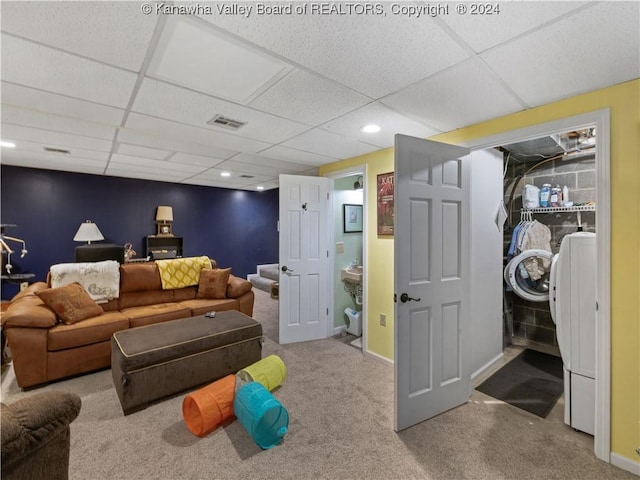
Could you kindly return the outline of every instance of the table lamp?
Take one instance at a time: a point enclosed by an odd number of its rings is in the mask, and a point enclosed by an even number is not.
[[[158,206],[157,209],[156,219],[157,227],[157,236],[173,236],[172,232],[173,212],[171,206]]]
[[[76,233],[73,240],[79,242],[88,242],[89,245],[93,241],[99,241],[104,240],[104,237],[95,223],[88,220],[81,224]]]

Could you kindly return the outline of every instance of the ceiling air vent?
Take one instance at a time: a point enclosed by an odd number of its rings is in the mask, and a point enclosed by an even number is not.
[[[252,175],[242,174],[244,175],[240,175],[240,178],[251,179],[249,178],[254,178],[254,176]]]
[[[233,130],[237,130],[247,124],[247,122],[243,122],[238,120],[231,119],[222,115],[216,115],[214,118],[207,122],[209,125],[221,127],[227,129]]]
[[[64,154],[70,154],[70,150],[57,148],[51,147],[43,147],[43,149],[47,152],[51,153]]]

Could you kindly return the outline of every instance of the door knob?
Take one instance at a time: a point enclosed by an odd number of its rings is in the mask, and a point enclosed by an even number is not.
[[[400,299],[402,303],[406,303],[408,301],[421,301],[421,298],[416,298],[408,297],[410,296],[406,293],[402,293],[400,297]]]
[[[294,270],[289,268],[285,265],[283,265],[281,269],[283,273],[284,272],[294,272]]]

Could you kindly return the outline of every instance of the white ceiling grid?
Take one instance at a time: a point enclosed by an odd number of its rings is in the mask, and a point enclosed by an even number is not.
[[[143,13],[143,2],[37,2],[4,1],[0,3],[1,43],[1,139],[15,143],[17,148],[0,151],[3,164],[237,189],[278,188],[278,174],[316,175],[320,165],[392,146],[395,133],[424,137],[640,77],[640,2],[626,2],[499,2],[500,12],[492,15],[457,14],[454,3],[439,2],[450,7],[448,14],[411,16],[394,11],[392,5],[421,6],[426,2],[382,2],[382,15],[347,14],[257,15],[255,2],[224,3],[253,8],[250,15],[219,14],[220,2],[150,2],[152,13]],[[216,114],[247,124],[235,131],[207,124]],[[159,5],[198,7],[197,16],[161,13]],[[359,128],[373,122],[382,128],[375,134],[363,134]],[[45,147],[71,151],[67,154],[46,152]],[[262,2],[277,5],[303,5],[295,2]],[[347,4],[332,2],[336,9]]]

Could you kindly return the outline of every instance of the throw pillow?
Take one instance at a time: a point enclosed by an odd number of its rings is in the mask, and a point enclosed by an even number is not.
[[[54,311],[61,321],[67,324],[72,324],[88,318],[103,314],[102,308],[93,300],[82,286],[77,282],[57,288],[51,288],[35,292],[35,293],[45,304],[49,308]]]
[[[221,299],[227,298],[226,297],[227,286],[231,270],[231,268],[223,269],[205,269],[201,269],[197,295],[196,298]]]

